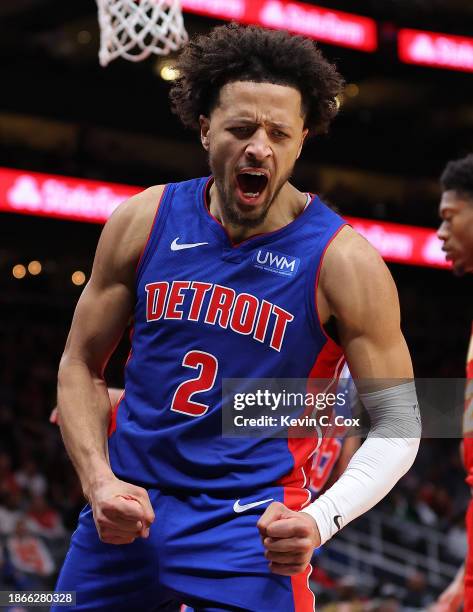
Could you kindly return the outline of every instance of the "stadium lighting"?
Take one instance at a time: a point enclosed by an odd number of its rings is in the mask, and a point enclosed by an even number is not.
[[[81,271],[83,270],[77,270],[72,274],[71,279],[73,285],[77,285],[79,287],[85,283],[85,274]]]
[[[358,85],[354,83],[349,83],[345,88],[344,92],[347,97],[352,98],[358,96],[360,90]]]
[[[82,30],[78,32],[77,36],[77,40],[81,45],[85,45],[91,42],[92,37],[91,33],[87,30]]]
[[[73,273],[71,277],[72,283],[77,286],[80,286],[84,284],[86,279],[85,273],[79,270]]]
[[[166,81],[173,81],[180,77],[180,71],[176,69],[170,64],[166,62],[161,64],[159,70],[159,74],[162,79]]]
[[[42,266],[40,262],[36,260],[32,260],[28,265],[28,271],[31,275],[35,276],[40,274],[42,270]]]
[[[25,277],[26,275],[26,270],[25,266],[21,264],[18,264],[13,267],[12,271],[12,275],[17,279],[21,279]]]

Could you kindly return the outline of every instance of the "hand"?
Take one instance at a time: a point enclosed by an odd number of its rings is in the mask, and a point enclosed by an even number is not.
[[[273,502],[266,510],[257,523],[265,550],[265,556],[270,562],[270,569],[273,573],[288,576],[304,572],[310,562],[314,549],[320,545],[320,535],[315,520],[308,514],[290,510],[283,504],[279,502]]]
[[[463,602],[464,594],[464,587],[463,580],[454,580],[444,591],[439,597],[439,599],[429,608],[429,612],[458,612],[460,606]]]
[[[111,476],[101,480],[89,490],[88,498],[93,511],[94,520],[101,541],[110,544],[130,544],[138,537],[148,538],[149,529],[155,517],[148,493],[145,489],[120,480],[111,473]]]

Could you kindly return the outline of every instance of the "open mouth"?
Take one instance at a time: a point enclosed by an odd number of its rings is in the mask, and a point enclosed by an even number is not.
[[[257,201],[264,191],[268,183],[268,176],[262,171],[255,169],[246,169],[239,172],[236,177],[237,185],[241,195],[245,201]]]

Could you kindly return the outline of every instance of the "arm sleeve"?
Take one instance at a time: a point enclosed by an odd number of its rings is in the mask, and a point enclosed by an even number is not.
[[[367,438],[352,458],[345,471],[334,485],[325,493],[302,511],[311,515],[317,523],[323,545],[328,540],[342,527],[370,509],[384,497],[413,464],[419,447],[421,432],[421,423],[414,382],[404,384],[374,392],[360,395],[361,400],[367,410],[371,420],[371,427]]]

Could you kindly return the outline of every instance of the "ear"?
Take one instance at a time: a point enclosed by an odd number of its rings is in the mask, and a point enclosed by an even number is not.
[[[204,115],[200,115],[199,120],[200,125],[200,129],[201,141],[204,148],[207,152],[209,150],[210,142],[209,134],[210,130],[210,120],[206,117]]]
[[[303,130],[301,142],[298,151],[297,156],[296,160],[297,159],[300,157],[304,143],[309,131],[307,127],[306,129]]]

